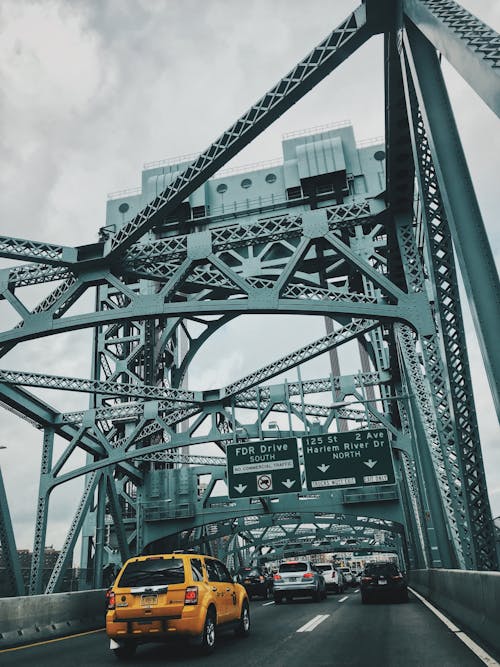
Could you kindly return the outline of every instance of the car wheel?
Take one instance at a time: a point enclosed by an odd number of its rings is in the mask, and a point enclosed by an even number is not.
[[[409,601],[408,591],[406,590],[404,590],[401,594],[399,600],[400,598],[400,602],[405,603]]]
[[[275,604],[281,604],[282,602],[282,595],[280,594],[274,594],[274,600]]]
[[[291,603],[293,599],[293,596],[291,595],[287,595],[286,598],[287,603]]]
[[[315,602],[319,602],[321,599],[321,591],[320,593],[319,589],[316,589],[313,594],[312,596],[312,600]]]
[[[361,600],[363,604],[367,604],[371,601],[370,600],[368,596],[369,595],[364,594],[361,595]]]
[[[130,658],[134,656],[137,646],[134,642],[127,642],[118,648],[113,649],[113,653],[117,659],[121,660],[125,660]]]
[[[210,654],[214,651],[216,644],[216,619],[214,611],[211,608],[207,613],[203,630],[202,637],[201,646],[200,648],[202,653],[206,655]]]
[[[235,633],[241,637],[248,637],[250,630],[250,617],[249,606],[245,600],[242,605],[242,608],[238,626]]]

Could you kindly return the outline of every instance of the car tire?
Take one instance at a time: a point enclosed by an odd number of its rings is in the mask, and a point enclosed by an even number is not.
[[[319,589],[319,588],[315,590],[312,596],[312,600],[315,602],[319,602],[321,599],[321,593]]]
[[[268,600],[270,597],[270,591],[268,587],[266,587],[264,591],[264,592],[263,596],[262,596],[264,600]]]
[[[401,603],[407,603],[409,600],[408,591],[406,590],[402,592],[399,599]]]
[[[216,644],[216,616],[213,609],[209,609],[207,613],[201,639],[200,651],[204,655],[209,655],[214,651]]]
[[[238,625],[235,632],[239,636],[245,638],[249,636],[250,630],[250,615],[248,603],[245,600],[242,604],[242,608]]]
[[[370,600],[370,599],[368,596],[368,595],[362,593],[361,596],[361,600],[362,604],[369,604]]]
[[[127,642],[118,648],[112,650],[115,657],[119,660],[125,660],[129,659],[133,657],[136,651],[137,645],[133,642]]]
[[[291,603],[293,599],[293,596],[291,595],[287,595],[286,598],[287,603]]]
[[[275,604],[281,604],[283,599],[281,594],[274,594],[274,600]]]

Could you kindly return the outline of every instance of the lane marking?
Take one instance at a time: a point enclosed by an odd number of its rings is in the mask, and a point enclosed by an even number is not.
[[[0,650],[0,654],[8,652],[16,651],[47,644],[63,641],[74,638],[84,636],[101,632],[105,632],[105,628],[100,628],[100,629],[78,633],[58,638],[42,641],[15,647]]]
[[[313,631],[316,627],[330,616],[329,614],[324,614],[322,615],[318,615],[302,626],[296,631],[297,633],[302,632],[309,632]]]
[[[490,667],[500,667],[500,663],[499,663],[481,647],[475,642],[462,630],[449,619],[425,598],[411,587],[407,588],[426,606],[454,633],[456,637],[460,639],[484,664]]]
[[[358,593],[359,593],[359,589],[356,589],[354,592],[355,594]]]
[[[274,601],[270,601],[270,602],[263,603],[262,606],[266,606],[273,605],[276,603]]]
[[[341,603],[348,599],[348,596],[347,595],[342,598],[337,601],[340,603]]]

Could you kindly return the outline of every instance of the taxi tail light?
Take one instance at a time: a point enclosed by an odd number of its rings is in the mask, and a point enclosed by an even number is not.
[[[196,605],[198,602],[198,586],[190,586],[186,588],[184,604],[187,605]]]
[[[281,576],[278,574],[274,574],[274,577],[273,577],[275,581],[281,580]]]
[[[110,610],[114,610],[116,606],[116,597],[114,592],[109,590],[106,594],[107,608]]]
[[[304,579],[310,579],[314,577],[314,574],[310,572],[306,572],[303,576]]]

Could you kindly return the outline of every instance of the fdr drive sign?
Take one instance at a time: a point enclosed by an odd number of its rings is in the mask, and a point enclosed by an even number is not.
[[[274,495],[301,491],[301,485],[297,441],[294,437],[280,439],[227,445],[227,466],[228,494],[230,498],[251,497],[263,495]]]
[[[307,485],[308,490],[315,491],[328,488],[353,487],[360,487],[384,484],[395,484],[395,478],[390,444],[387,430],[382,429],[363,430],[303,437],[302,441]]]

